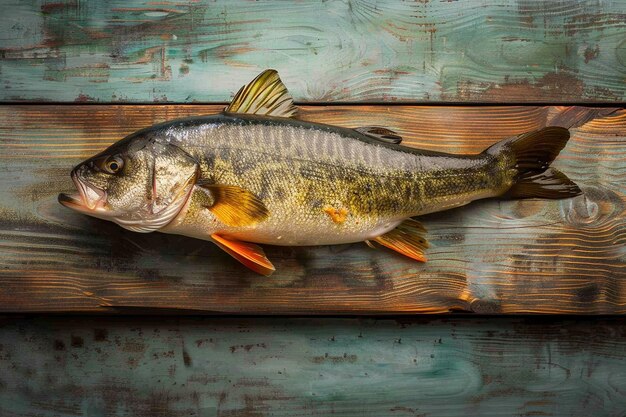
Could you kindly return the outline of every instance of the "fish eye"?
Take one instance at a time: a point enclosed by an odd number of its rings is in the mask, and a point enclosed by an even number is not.
[[[118,172],[122,169],[124,162],[122,158],[118,156],[110,156],[104,161],[103,168],[105,171],[111,174],[114,174]]]

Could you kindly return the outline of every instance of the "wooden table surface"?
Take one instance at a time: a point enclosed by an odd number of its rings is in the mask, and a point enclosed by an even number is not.
[[[226,102],[241,85],[266,68],[278,68],[297,101],[313,102],[403,101],[408,102],[623,102],[626,98],[626,44],[624,24],[626,9],[622,0],[593,1],[589,0],[425,0],[415,1],[373,0],[283,2],[279,0],[252,2],[241,0],[198,1],[98,0],[2,0],[4,13],[0,17],[0,73],[3,79],[0,101],[105,102]]]
[[[482,201],[455,210],[422,217],[432,247],[427,251],[429,262],[421,264],[387,250],[372,250],[364,244],[299,248],[265,247],[278,271],[268,279],[248,271],[210,242],[156,233],[146,235],[125,231],[113,224],[73,212],[57,204],[57,193],[74,190],[68,172],[74,165],[136,129],[176,117],[217,112],[222,106],[149,106],[90,105],[54,106],[13,105],[0,107],[0,159],[4,175],[0,187],[0,308],[7,312],[124,312],[130,309],[176,309],[190,313],[334,314],[339,313],[442,313],[454,311],[485,313],[525,313],[626,314],[626,181],[626,110],[610,108],[548,107],[304,106],[301,118],[347,126],[382,123],[404,134],[406,145],[457,153],[477,153],[502,138],[548,125],[570,126],[573,137],[554,164],[582,187],[584,195],[566,200]]]
[[[0,410],[2,417],[113,416],[168,417],[211,416],[365,416],[369,417],[460,416],[542,416],[621,417],[626,409],[626,369],[623,349],[626,344],[626,322],[620,319],[576,319],[466,318],[394,320],[351,319],[175,318],[135,317],[92,318],[66,317],[7,320],[0,324]]]
[[[626,164],[626,6],[622,0],[422,0],[408,3],[391,0],[340,0],[299,2],[226,0],[0,0],[0,353],[0,417],[243,416],[617,416],[626,416]],[[551,124],[571,128],[572,138],[554,164],[580,185],[585,194],[569,200],[486,201],[422,218],[432,243],[427,264],[418,264],[391,252],[356,245],[297,248],[266,247],[278,270],[270,279],[251,274],[210,243],[177,236],[132,234],[110,223],[75,214],[56,203],[57,193],[73,189],[68,173],[75,164],[139,128],[173,118],[218,112],[241,85],[265,68],[276,68],[302,108],[303,119],[353,127],[378,124],[399,131],[409,146],[467,154],[478,152],[502,138]],[[396,319],[356,318],[391,313]],[[416,313],[449,313],[434,319]]]

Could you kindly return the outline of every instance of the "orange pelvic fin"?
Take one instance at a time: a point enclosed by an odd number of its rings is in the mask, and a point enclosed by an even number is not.
[[[389,232],[375,238],[372,240],[382,245],[406,256],[421,262],[426,262],[426,258],[423,252],[430,246],[425,237],[426,229],[417,221],[409,218],[403,222],[394,229]]]
[[[217,234],[210,235],[216,244],[222,249],[234,258],[250,269],[265,276],[271,275],[275,270],[273,265],[267,258],[264,253],[263,249],[259,246],[252,243],[235,240],[226,238]]]

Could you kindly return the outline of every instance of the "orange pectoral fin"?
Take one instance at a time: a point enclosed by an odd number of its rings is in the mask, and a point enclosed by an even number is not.
[[[429,246],[428,242],[423,235],[425,234],[425,229],[420,223],[412,219],[407,219],[393,230],[373,239],[376,242],[406,256],[421,262],[426,262],[426,258],[424,252]]]
[[[211,235],[211,236],[216,244],[222,249],[234,258],[250,269],[265,276],[271,275],[275,270],[274,266],[266,257],[263,250],[260,246],[247,242],[228,239],[216,234]]]

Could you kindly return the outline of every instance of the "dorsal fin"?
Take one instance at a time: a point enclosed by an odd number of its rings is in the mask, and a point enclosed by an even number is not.
[[[264,71],[253,80],[241,88],[224,111],[232,113],[241,113],[281,117],[291,117],[296,114],[297,109],[290,94],[285,86],[282,82],[276,70],[269,69]]]
[[[383,127],[375,126],[366,126],[364,127],[355,128],[354,130],[384,143],[399,144],[402,142],[402,137],[395,132],[389,129]]]

